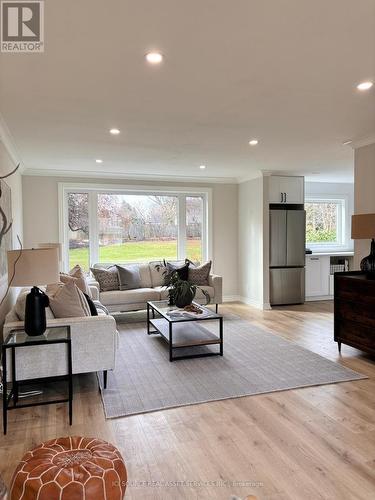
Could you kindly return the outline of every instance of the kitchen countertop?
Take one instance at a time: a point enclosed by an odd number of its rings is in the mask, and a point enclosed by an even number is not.
[[[331,256],[333,257],[338,256],[336,257],[344,256],[342,257],[349,256],[354,256],[354,251],[334,251],[330,252],[314,252],[311,254],[306,254],[306,256]]]

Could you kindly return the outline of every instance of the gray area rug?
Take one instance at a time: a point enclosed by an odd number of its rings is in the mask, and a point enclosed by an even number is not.
[[[106,418],[111,418],[212,401],[317,385],[362,379],[366,377],[316,354],[282,338],[264,331],[234,315],[226,315],[224,319],[224,356],[191,359],[169,362],[167,344],[158,336],[148,336],[146,332],[145,315],[139,314],[118,316],[118,326],[120,333],[120,346],[117,354],[116,369],[108,374],[108,385],[106,390],[101,391]],[[217,322],[205,322],[205,326],[216,333]],[[217,350],[217,345],[208,348]]]

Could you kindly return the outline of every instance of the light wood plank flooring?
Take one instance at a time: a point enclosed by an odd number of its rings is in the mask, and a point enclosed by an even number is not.
[[[209,403],[105,421],[95,378],[93,374],[75,377],[74,426],[67,426],[67,411],[65,405],[10,411],[8,436],[0,438],[0,472],[7,482],[23,453],[43,440],[66,435],[85,435],[101,437],[117,445],[125,458],[130,482],[126,497],[130,499],[230,499],[233,494],[241,498],[252,495],[259,499],[278,500],[285,499],[360,499],[367,500],[375,497],[375,359],[344,345],[341,358],[333,339],[332,302],[319,302],[267,311],[259,311],[241,304],[223,305],[220,311],[238,314],[253,324],[291,340],[334,361],[367,375],[370,379]]]

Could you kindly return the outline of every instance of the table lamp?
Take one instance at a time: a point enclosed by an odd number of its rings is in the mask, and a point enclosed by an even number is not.
[[[16,287],[21,287],[32,286],[30,293],[26,296],[25,323],[25,332],[30,336],[38,336],[43,334],[46,330],[46,314],[45,309],[50,304],[47,295],[36,285],[44,285],[59,282],[59,259],[58,248],[54,248],[13,250],[7,252],[8,264],[8,280],[9,286]]]
[[[352,216],[352,239],[371,239],[371,248],[370,253],[367,257],[363,258],[360,264],[360,267],[362,271],[367,273],[373,277],[375,277],[375,214],[358,214]]]
[[[58,249],[59,263],[59,267],[61,271],[62,257],[62,247],[61,243],[38,243],[38,248],[56,248]]]

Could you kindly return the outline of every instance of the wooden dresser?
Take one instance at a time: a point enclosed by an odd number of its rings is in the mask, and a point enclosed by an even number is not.
[[[375,279],[369,279],[366,274],[360,271],[348,272],[335,273],[334,278],[334,339],[338,344],[338,348],[341,353],[341,343],[346,344],[372,354],[375,354]]]

